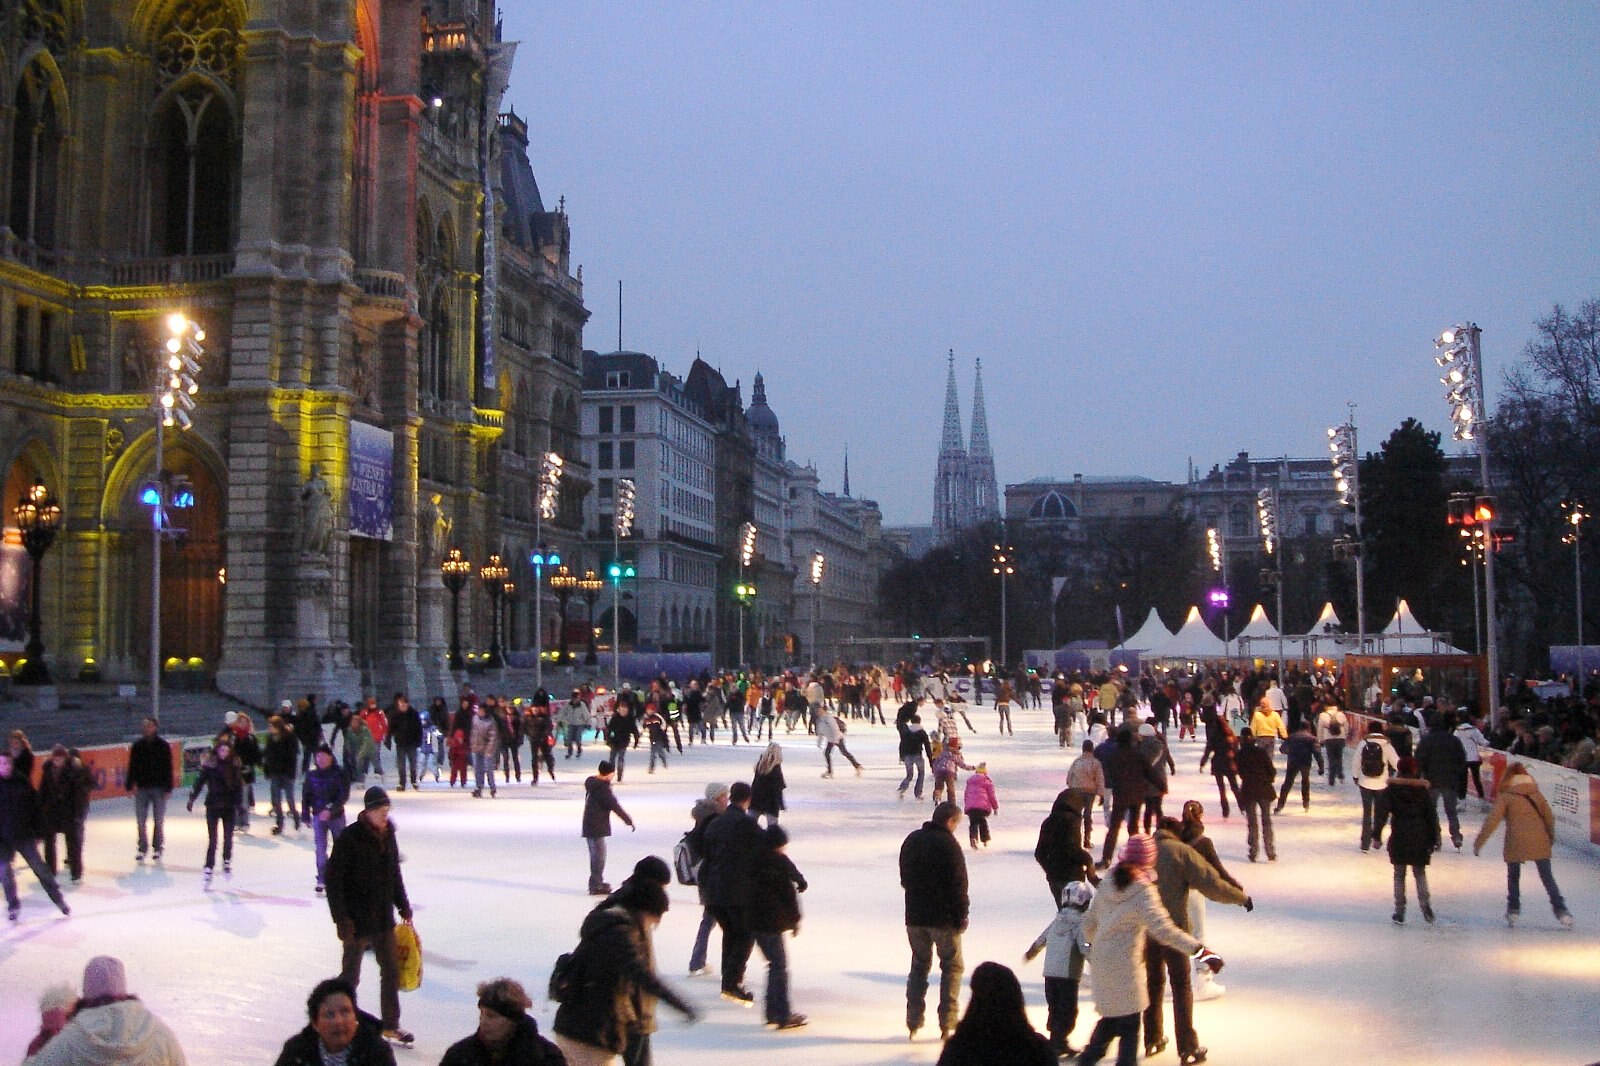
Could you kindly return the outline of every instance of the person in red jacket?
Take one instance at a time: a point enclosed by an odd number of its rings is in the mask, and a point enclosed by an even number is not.
[[[378,703],[376,697],[369,696],[359,714],[372,734],[374,743],[373,768],[381,781],[384,775],[384,768],[382,764],[382,751],[388,732],[388,717]]]

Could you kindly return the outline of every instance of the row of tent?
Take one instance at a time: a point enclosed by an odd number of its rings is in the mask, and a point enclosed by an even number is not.
[[[1185,622],[1176,633],[1167,630],[1154,607],[1139,630],[1113,651],[1137,654],[1141,660],[1234,658],[1239,657],[1272,658],[1278,655],[1279,633],[1260,604],[1255,605],[1246,627],[1225,642],[1209,628],[1197,607],[1190,607]],[[1395,615],[1381,631],[1366,634],[1366,649],[1357,649],[1357,634],[1346,632],[1331,603],[1327,603],[1310,631],[1304,634],[1282,636],[1283,656],[1290,659],[1341,658],[1346,654],[1464,654],[1440,634],[1426,630],[1415,617],[1405,599],[1397,603]]]

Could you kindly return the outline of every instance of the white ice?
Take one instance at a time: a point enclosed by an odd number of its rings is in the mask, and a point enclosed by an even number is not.
[[[1468,848],[1437,855],[1429,872],[1439,924],[1392,926],[1388,858],[1359,852],[1355,790],[1314,785],[1312,813],[1300,814],[1297,798],[1277,821],[1280,862],[1250,866],[1245,860],[1241,819],[1221,820],[1211,777],[1196,772],[1200,745],[1174,742],[1179,768],[1167,807],[1202,798],[1222,857],[1256,898],[1256,912],[1211,905],[1208,944],[1227,958],[1225,998],[1196,1005],[1196,1026],[1213,1063],[1265,1065],[1378,1062],[1497,1066],[1509,1062],[1571,1066],[1600,1058],[1600,861],[1559,848],[1555,871],[1578,923],[1574,932],[1556,926],[1532,867],[1523,873],[1523,925],[1504,927],[1504,871],[1498,838],[1476,859],[1469,848],[1483,809],[1468,803]],[[59,919],[29,872],[18,864],[24,920],[0,933],[0,1062],[17,1062],[37,1025],[36,996],[50,981],[77,981],[88,957],[109,952],[126,960],[132,989],[174,1028],[195,1066],[271,1063],[284,1040],[304,1024],[304,995],[315,981],[338,971],[339,949],[325,903],[314,897],[310,832],[271,838],[261,804],[249,835],[238,838],[232,882],[201,892],[204,822],[175,796],[168,822],[168,859],[163,867],[135,865],[131,804],[96,804],[88,827],[86,882],[68,890],[74,914]],[[867,771],[821,781],[822,755],[805,735],[784,736],[792,856],[810,881],[802,930],[791,946],[794,1009],[810,1015],[810,1027],[782,1034],[762,1028],[760,1012],[720,1001],[715,977],[686,978],[687,958],[700,912],[693,889],[677,885],[656,942],[660,972],[703,1008],[705,1020],[691,1027],[664,1007],[655,1044],[657,1062],[747,1066],[754,1051],[764,1064],[934,1063],[937,1039],[908,1043],[903,1025],[906,949],[895,857],[902,837],[927,817],[929,805],[898,800],[893,728],[855,726],[849,740]],[[551,961],[570,946],[587,908],[585,851],[578,834],[583,779],[602,753],[592,748],[582,762],[557,757],[558,783],[503,785],[497,799],[475,800],[440,783],[392,797],[427,968],[422,989],[402,996],[403,1024],[418,1035],[417,1049],[398,1052],[400,1063],[431,1063],[476,1025],[474,984],[487,977],[514,975],[534,994],[540,1027],[548,1033],[554,1007],[542,1000]],[[1037,829],[1070,761],[1048,732],[1049,711],[1019,711],[1016,737],[996,737],[992,709],[979,708],[966,756],[988,760],[1002,804],[990,850],[968,854],[973,918],[963,946],[968,972],[990,958],[1018,969],[1037,1028],[1045,1021],[1039,962],[1023,963],[1021,953],[1052,916],[1044,880],[1032,857]],[[669,855],[707,781],[746,779],[758,748],[720,744],[673,755],[670,769],[648,775],[644,749],[632,752],[618,797],[640,824],[637,834],[618,824],[607,875],[616,884],[643,854]],[[360,988],[362,1006],[376,1012],[378,975],[369,955]],[[1087,990],[1073,1044],[1083,1045],[1095,1018]],[[760,997],[765,969],[757,952],[747,981]],[[1155,1063],[1176,1062],[1171,1046]]]

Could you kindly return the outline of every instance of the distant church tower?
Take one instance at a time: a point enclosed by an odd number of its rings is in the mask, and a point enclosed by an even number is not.
[[[971,523],[972,497],[969,458],[964,444],[952,350],[949,355],[942,435],[937,464],[933,524],[934,540],[939,543],[949,542]]]
[[[999,519],[1000,515],[998,486],[988,432],[980,359],[975,363],[975,381],[968,467],[970,482],[971,504],[968,524],[978,524]]]

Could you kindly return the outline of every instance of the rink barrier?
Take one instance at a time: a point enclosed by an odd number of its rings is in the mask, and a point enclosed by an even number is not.
[[[1480,771],[1486,793],[1485,806],[1491,804],[1498,795],[1500,784],[1510,763],[1519,760],[1534,779],[1556,818],[1556,841],[1600,858],[1600,776],[1587,774],[1554,764],[1526,758],[1517,758],[1497,749],[1479,747],[1483,765]],[[1348,769],[1359,757],[1360,741],[1354,738],[1366,736],[1367,722],[1386,724],[1383,719],[1362,712],[1346,711],[1352,722],[1351,740],[1347,745],[1346,762]],[[1476,800],[1476,794],[1469,785],[1468,798]]]
[[[79,757],[89,772],[91,783],[90,802],[129,797],[127,783],[130,747],[128,743],[82,747],[78,749]],[[184,773],[188,741],[168,741],[172,756],[175,789],[179,782],[185,782]],[[49,751],[36,752],[32,776],[36,789],[42,779],[43,767],[49,756]]]

